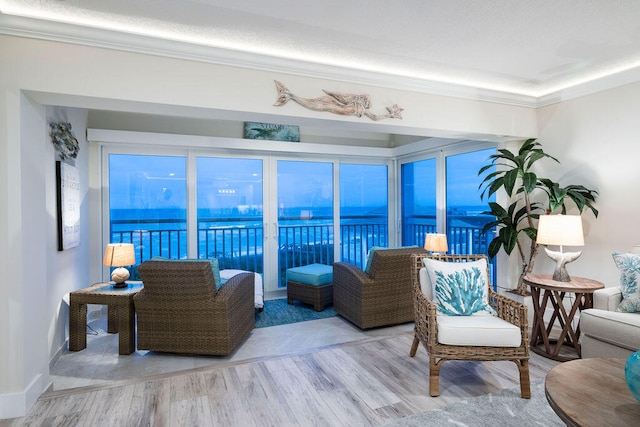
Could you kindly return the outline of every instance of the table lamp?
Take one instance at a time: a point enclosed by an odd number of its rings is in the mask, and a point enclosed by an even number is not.
[[[428,233],[425,238],[424,249],[433,253],[446,253],[448,250],[447,238],[446,234]]]
[[[113,243],[107,245],[103,261],[103,266],[116,267],[112,272],[111,278],[115,283],[113,287],[116,288],[122,288],[128,286],[125,282],[130,276],[129,271],[123,266],[129,266],[135,264],[135,256],[133,244],[125,243]]]
[[[566,264],[577,259],[581,255],[581,251],[575,252],[563,252],[563,246],[584,246],[584,241],[581,217],[578,215],[540,215],[539,219],[536,243],[544,245],[558,245],[560,248],[560,252],[552,251],[545,247],[545,251],[549,257],[556,262],[556,265],[552,280],[564,282],[569,282],[571,279],[566,269]]]

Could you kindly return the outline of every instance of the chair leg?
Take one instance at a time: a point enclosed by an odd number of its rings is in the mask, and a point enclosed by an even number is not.
[[[439,373],[441,365],[443,361],[442,359],[436,363],[436,359],[434,357],[430,357],[430,367],[429,388],[431,397],[435,397],[439,396]]]
[[[415,334],[414,337],[410,352],[410,357],[414,357],[416,353],[420,342],[418,337]]]
[[[525,399],[531,399],[530,381],[530,377],[528,359],[523,359],[525,360],[514,361],[518,367],[519,372],[521,393],[521,397]]]

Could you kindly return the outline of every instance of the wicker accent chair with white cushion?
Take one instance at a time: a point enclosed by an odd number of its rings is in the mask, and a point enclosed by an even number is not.
[[[430,362],[430,396],[439,396],[439,372],[443,362],[449,360],[494,361],[513,361],[518,368],[522,398],[530,398],[529,353],[527,311],[526,305],[495,293],[489,283],[487,258],[483,255],[412,255],[412,273],[415,313],[415,335],[409,356],[414,357],[421,342],[426,347]]]

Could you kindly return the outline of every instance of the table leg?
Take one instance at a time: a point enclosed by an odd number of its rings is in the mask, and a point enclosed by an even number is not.
[[[127,303],[117,305],[116,308],[118,315],[119,352],[120,355],[127,355],[133,353],[135,350],[135,317],[134,304],[132,299],[128,299]]]
[[[565,307],[561,304],[561,312],[566,322],[560,335],[557,343],[560,344],[566,339],[567,343],[572,344],[579,358],[581,355],[581,348],[579,342],[579,337],[580,335],[579,330],[574,330],[572,323],[576,312],[580,311],[580,307],[584,306],[583,299],[584,294],[576,293],[575,295],[576,299],[573,304],[569,313],[567,314]],[[558,348],[557,352],[559,352]]]
[[[69,351],[78,351],[86,348],[86,339],[87,317],[87,308],[86,304],[81,304],[70,300],[69,327]]]
[[[535,348],[540,342],[544,343],[546,353],[550,353],[549,333],[546,329],[544,321],[544,315],[549,297],[548,292],[544,291],[542,303],[540,300],[540,289],[531,285],[532,298],[532,302],[534,310],[534,323],[530,340],[530,347]]]
[[[107,332],[110,333],[117,333],[118,331],[117,312],[117,308],[115,305],[111,304],[107,306],[108,316]]]

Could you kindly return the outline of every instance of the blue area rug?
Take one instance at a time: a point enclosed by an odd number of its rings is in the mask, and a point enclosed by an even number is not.
[[[287,304],[287,298],[282,299],[266,300],[264,303],[264,311],[255,313],[255,328],[259,328],[287,324],[332,317],[337,315],[332,306],[327,306],[322,312],[316,312],[311,305],[303,304],[298,301],[294,301],[291,305]]]

